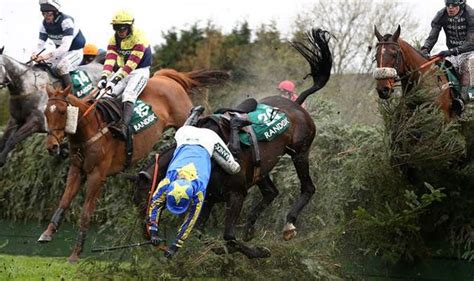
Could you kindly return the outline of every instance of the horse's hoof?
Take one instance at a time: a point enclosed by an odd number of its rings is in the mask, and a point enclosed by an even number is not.
[[[291,223],[287,223],[284,228],[283,231],[283,239],[286,241],[288,241],[295,237],[297,233],[296,231],[296,227]]]
[[[44,233],[39,237],[40,238],[36,241],[40,243],[45,243],[53,241],[52,240],[52,236]]]
[[[254,249],[257,251],[258,255],[257,257],[260,258],[269,258],[271,255],[271,251],[267,248],[262,246],[258,246]]]
[[[72,255],[67,259],[70,264],[74,264],[78,262],[79,258],[77,255],[74,254]]]

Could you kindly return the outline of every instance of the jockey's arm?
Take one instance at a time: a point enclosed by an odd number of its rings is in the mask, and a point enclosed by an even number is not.
[[[227,173],[232,174],[237,174],[240,170],[241,168],[239,164],[234,158],[232,154],[229,150],[227,146],[221,138],[216,134],[215,133],[214,140],[215,140],[214,149],[212,155],[212,157]]]
[[[135,44],[130,55],[127,60],[124,66],[122,67],[117,71],[119,76],[122,78],[124,78],[130,74],[133,70],[135,70],[142,59],[143,58],[146,47],[145,45],[141,43],[136,43],[138,44]]]
[[[199,190],[193,199],[193,204],[189,208],[189,212],[187,213],[183,223],[180,227],[174,243],[172,244],[178,248],[181,248],[185,241],[188,237],[194,226],[198,218],[203,206],[205,195],[205,191]]]
[[[170,181],[167,177],[159,182],[157,189],[154,193],[152,197],[150,205],[148,209],[148,220],[150,223],[150,229],[154,229],[154,230],[158,231],[158,226],[160,222],[160,216],[165,206],[166,196],[166,191]]]
[[[439,22],[442,15],[442,12],[441,15],[438,11],[438,13],[432,21],[431,24],[431,30],[427,39],[426,39],[424,44],[421,49],[426,49],[429,53],[437,42],[438,40],[439,35],[442,28],[441,24]]]
[[[108,46],[104,63],[103,70],[101,75],[104,76],[108,77],[112,74],[117,61],[118,55],[117,48],[115,44],[115,39],[112,39]]]

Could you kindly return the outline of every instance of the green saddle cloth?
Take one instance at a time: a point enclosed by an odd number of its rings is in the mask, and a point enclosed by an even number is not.
[[[132,126],[132,132],[135,134],[149,127],[153,124],[158,121],[158,117],[156,115],[153,111],[151,106],[139,99],[135,102],[134,111],[130,123],[131,128]]]
[[[249,120],[254,124],[251,125],[256,135],[258,141],[270,141],[274,139],[286,131],[290,127],[290,123],[285,113],[278,110],[278,108],[263,104],[258,104],[255,111],[248,113]],[[239,135],[241,142],[246,145],[250,145],[249,135],[244,132],[240,132]]]
[[[70,73],[71,78],[73,86],[73,87],[72,91],[75,96],[81,99],[88,96],[94,89],[94,87],[92,81],[89,76],[85,71],[81,70],[75,70],[71,72]]]

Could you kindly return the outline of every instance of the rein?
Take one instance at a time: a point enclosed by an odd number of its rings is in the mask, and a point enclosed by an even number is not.
[[[108,127],[103,127],[103,128],[99,130],[96,134],[87,140],[85,141],[85,145],[88,146],[92,144],[98,140],[103,136],[109,132],[109,131]],[[48,128],[47,136],[48,135],[50,135],[56,138],[56,140],[58,143],[60,142],[58,137],[54,134],[51,132],[58,131],[63,131],[66,129],[64,128],[54,128],[50,129]],[[56,101],[60,101],[66,103],[68,106],[72,104],[67,100],[67,97],[63,99],[64,98],[60,98],[54,97],[53,98],[49,98],[49,100]],[[84,115],[79,118],[77,122],[80,123]]]
[[[399,69],[402,62],[405,58],[404,54],[398,42],[379,42],[376,47],[391,44],[396,46],[397,48],[397,53],[396,62],[394,66],[394,70],[395,69],[397,73],[401,73]],[[406,74],[400,77],[394,79],[394,82],[402,81],[404,79],[410,76],[414,73],[419,71],[425,68],[442,59],[443,58],[439,56],[435,56],[435,57],[429,60],[416,69],[408,71]],[[380,59],[380,65],[383,65],[383,57],[381,52]]]

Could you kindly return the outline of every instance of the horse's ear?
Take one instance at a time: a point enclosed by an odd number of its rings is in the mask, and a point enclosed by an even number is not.
[[[0,54],[4,54],[3,53],[5,47],[3,45],[1,49],[0,47]]]
[[[67,86],[62,92],[63,96],[66,96],[71,93],[72,84],[71,86],[71,84]]]
[[[375,24],[374,26],[374,31],[375,35],[379,42],[381,42],[383,38],[383,37],[379,32]]]
[[[395,42],[397,42],[400,35],[401,29],[400,25],[398,25],[398,27],[396,31],[392,36],[392,40]]]
[[[50,97],[55,93],[56,89],[52,87],[52,86],[48,84],[46,87],[46,92],[47,90],[48,97]]]

